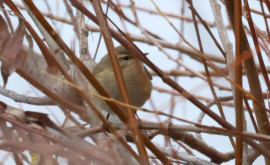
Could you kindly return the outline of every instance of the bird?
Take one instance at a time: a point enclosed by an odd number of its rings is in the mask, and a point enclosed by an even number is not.
[[[131,52],[126,48],[121,45],[115,48],[116,52],[123,75],[124,80],[126,85],[129,98],[131,105],[138,107],[142,107],[151,95],[152,87],[152,77],[145,66],[144,66],[142,62],[138,60],[135,62],[134,58],[131,56]],[[123,101],[116,81],[112,65],[110,59],[109,54],[106,54],[100,61],[96,66],[93,71],[94,76],[113,99],[120,101]],[[101,105],[101,109],[111,113],[113,112],[105,102]],[[141,69],[137,68],[141,66]]]

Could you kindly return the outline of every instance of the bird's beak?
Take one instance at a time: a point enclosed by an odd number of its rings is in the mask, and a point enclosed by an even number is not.
[[[142,53],[146,56],[150,53]]]

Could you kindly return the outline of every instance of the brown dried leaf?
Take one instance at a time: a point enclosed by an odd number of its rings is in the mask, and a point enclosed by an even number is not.
[[[4,102],[0,101],[0,111],[1,113],[5,112],[5,111],[7,108],[7,106]]]
[[[44,126],[53,127],[55,125],[50,119],[48,116],[48,114],[37,112],[29,111],[27,111],[25,112],[28,118],[31,118],[37,120],[35,121],[41,123],[39,124]]]
[[[8,109],[10,110],[6,110],[5,113],[16,118],[18,120],[22,122],[24,122],[26,118],[25,112],[23,110],[17,109]]]
[[[26,57],[26,52],[23,50],[22,45],[25,32],[25,28],[23,23],[21,22],[20,22],[18,27],[15,32],[11,36],[7,42],[4,49],[2,53],[2,59],[1,72],[3,79],[4,83],[4,87],[6,85],[9,75],[13,73],[17,68],[19,68],[25,59]]]
[[[0,14],[0,55],[1,57],[4,48],[6,44],[10,37],[10,33],[9,33],[7,24],[2,16]]]
[[[26,111],[25,113],[28,119],[30,119],[32,123],[35,123],[39,125],[40,126],[45,127],[43,128],[49,127],[62,133],[68,136],[65,131],[60,128],[52,121],[51,120],[48,116],[47,114],[38,112]]]

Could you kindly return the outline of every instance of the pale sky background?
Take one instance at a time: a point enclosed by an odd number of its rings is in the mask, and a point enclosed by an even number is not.
[[[176,43],[180,40],[177,34],[168,23],[167,21],[159,16],[142,12],[138,12],[139,19],[144,27],[152,32],[173,43]],[[149,53],[148,58],[163,70],[168,70],[175,68],[176,64],[168,59],[166,56],[155,47],[145,44],[135,42],[138,47],[144,52]],[[200,112],[197,108],[186,100],[178,97],[176,99],[177,103],[174,114],[181,118],[183,118],[195,122]],[[15,73],[9,77],[7,88],[22,94],[32,96],[43,95],[32,87]],[[178,81],[183,87],[193,94],[211,97],[212,96],[206,83],[202,83],[201,80],[180,77]],[[17,103],[0,95],[0,100],[5,102],[10,105],[24,109],[49,113],[54,113],[61,124],[64,118],[62,112],[56,108],[49,106],[45,108],[43,107]],[[219,151],[226,152],[232,151],[232,148],[227,137],[223,136],[205,134],[201,134],[206,143],[212,146]],[[208,0],[194,0],[193,2],[195,7],[203,19],[212,22],[214,20],[212,11]],[[181,9],[181,5],[182,1],[174,0],[170,0],[166,1],[162,0],[156,0],[156,2],[163,12],[167,12],[179,14]],[[170,95],[159,93],[153,90],[152,97],[158,109],[164,112],[169,112]],[[213,42],[204,28],[201,25],[199,26],[204,50],[207,53],[221,55]],[[68,46],[74,40],[75,34],[72,27],[69,25],[57,23],[57,30],[61,29],[60,34]],[[193,23],[185,23],[184,31],[184,35],[188,41],[198,48],[196,36]],[[64,6],[62,0],[58,0],[56,5],[52,8],[53,14],[58,14],[62,17],[69,18]],[[99,33],[93,33],[89,32],[89,49],[91,54],[93,55],[97,44]],[[198,66],[192,59],[192,63],[187,63],[190,62],[188,55],[183,55],[183,61],[194,70],[203,70],[202,64]],[[134,4],[147,8],[156,9],[150,0],[136,0]],[[229,122],[234,124],[235,116],[234,112],[232,108],[224,107],[224,111]],[[262,17],[256,15],[252,15],[254,20],[258,23],[255,25],[263,29],[264,29],[264,23]],[[160,86],[168,89],[172,89],[165,84],[164,84],[160,78],[154,77],[153,80],[153,85]],[[155,121],[157,120],[153,114],[139,113],[140,118]],[[98,52],[97,62],[107,51],[103,41]],[[43,0],[34,1],[41,11],[48,11]],[[206,116],[203,120],[203,124],[211,126],[213,125],[218,126],[213,120]],[[109,11],[109,17],[115,21],[117,25],[121,27],[118,19],[113,11]],[[137,28],[127,23],[129,32],[141,34]],[[227,81],[221,78],[213,78],[213,80],[229,87],[230,85]],[[178,29],[180,25],[180,20],[170,18],[170,20]],[[250,6],[257,9],[259,6],[259,1],[250,1]],[[228,24],[224,6],[223,4],[221,9],[226,25]],[[227,96],[232,95],[228,92],[220,91],[216,90],[218,96],[222,95]],[[178,52],[173,50],[167,49],[167,50],[172,56],[177,57]],[[254,164],[258,164],[264,162],[262,156],[256,160]],[[134,18],[130,10],[126,9],[125,12],[130,18]],[[247,125],[248,130],[253,131],[253,127],[248,120]],[[161,136],[158,136],[153,140],[158,143],[162,140]],[[217,31],[213,28],[210,28],[218,40]],[[234,43],[234,37],[230,31],[229,33],[231,42]],[[186,15],[191,16],[189,9],[186,4]],[[150,109],[152,108],[148,102],[143,107]],[[208,160],[205,156],[195,152],[196,155],[200,155],[201,158]],[[234,164],[234,160],[223,164],[226,165]],[[17,18],[11,15],[12,21],[17,22]],[[211,109],[218,113],[216,106],[212,106]],[[128,4],[129,0],[122,0],[123,4]],[[89,24],[94,25],[90,20],[86,19]],[[269,64],[269,60],[268,58],[264,60]],[[266,88],[262,82],[264,92]],[[162,121],[166,119],[165,117],[161,117]],[[28,15],[24,12],[23,12],[24,16]],[[36,50],[40,52],[35,45]],[[247,86],[244,79],[244,85]],[[54,2],[48,1],[49,4]],[[78,46],[78,42],[74,43]],[[3,84],[0,78],[0,83]],[[115,43],[116,46],[120,44]],[[0,160],[1,158],[1,151],[0,153]],[[246,23],[245,19],[242,20]],[[54,118],[50,115],[51,119]],[[251,40],[250,44],[253,44]],[[78,47],[76,49],[78,53]]]

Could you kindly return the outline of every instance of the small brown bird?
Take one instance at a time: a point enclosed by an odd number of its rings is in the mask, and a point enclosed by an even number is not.
[[[151,82],[152,78],[147,69],[144,67],[142,62],[138,60],[138,63],[134,61],[129,50],[122,46],[115,47],[118,57],[120,66],[122,70],[123,75],[126,85],[131,105],[138,106],[136,107],[141,107],[147,100],[150,97],[152,89],[152,84]],[[107,53],[96,66],[93,72],[95,77],[114,100],[122,101],[121,95],[117,84],[111,63],[110,59]],[[110,108],[106,105],[101,107],[103,109],[109,112],[111,112]],[[141,67],[143,72],[141,74],[138,67]]]

